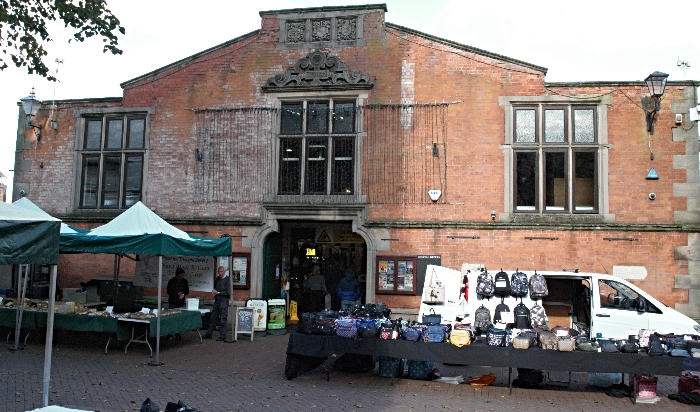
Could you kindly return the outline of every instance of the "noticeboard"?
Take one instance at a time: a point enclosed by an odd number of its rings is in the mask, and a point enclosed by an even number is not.
[[[416,273],[414,281],[417,296],[423,296],[423,290],[424,282],[426,275],[427,266],[432,265],[441,266],[441,255],[418,255],[416,261]]]
[[[162,287],[165,288],[169,280],[175,276],[175,271],[178,267],[182,267],[185,271],[185,279],[187,279],[190,290],[195,291],[212,291],[214,284],[213,284],[215,273],[215,257],[179,256],[163,256],[162,281]],[[140,255],[139,259],[136,263],[136,268],[134,276],[134,284],[137,286],[150,287],[157,287],[158,283],[158,256],[154,255]]]
[[[251,341],[253,341],[254,333],[254,324],[253,320],[254,314],[254,308],[244,307],[236,307],[235,324],[233,339],[235,342],[237,339],[237,335],[241,333],[244,334],[250,334]]]

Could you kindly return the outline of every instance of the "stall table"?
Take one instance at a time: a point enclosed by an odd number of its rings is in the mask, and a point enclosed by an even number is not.
[[[108,351],[108,347],[113,334],[116,334],[118,340],[126,340],[130,343],[140,340],[134,338],[134,329],[135,323],[143,323],[147,330],[148,337],[152,338],[156,337],[156,318],[140,319],[117,318],[109,316],[63,313],[54,313],[54,330],[66,330],[82,332],[104,332],[110,335],[105,347],[105,355]],[[197,331],[200,337],[200,344],[202,340],[199,330],[202,326],[201,311],[183,311],[182,312],[161,317],[161,336],[188,331]],[[22,328],[30,330],[39,329],[45,329],[47,325],[47,312],[32,310],[23,310]],[[0,308],[0,326],[14,328],[16,320],[16,308]]]
[[[385,340],[376,338],[364,339],[360,338],[356,339],[333,336],[309,335],[292,332],[289,336],[285,373],[286,379],[291,379],[321,364],[331,355],[346,353],[379,356],[475,366],[509,367],[509,385],[512,385],[511,378],[512,368],[524,368],[557,371],[584,372],[599,372],[680,376],[684,370],[697,370],[700,366],[700,359],[665,356],[649,356],[645,353],[632,354],[626,353],[605,353],[578,351],[562,352],[534,347],[523,351],[512,347],[493,347],[486,344],[482,340],[460,348],[448,343],[438,343],[416,342],[404,340]]]

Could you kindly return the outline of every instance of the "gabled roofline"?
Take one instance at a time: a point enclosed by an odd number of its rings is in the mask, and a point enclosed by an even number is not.
[[[123,97],[101,97],[97,98],[83,98],[63,99],[55,100],[54,103],[69,104],[99,103],[120,103],[123,101]],[[49,102],[43,102],[42,105],[49,105]],[[17,102],[17,106],[21,106],[21,102]]]
[[[260,29],[258,29],[210,48],[160,68],[135,78],[126,81],[120,84],[120,88],[124,89],[142,80],[164,72],[181,65],[187,64],[205,55],[222,49],[236,43],[258,35],[260,33]]]
[[[379,4],[354,5],[346,6],[334,6],[322,7],[300,8],[276,10],[262,11],[259,12],[259,16],[280,14],[301,13],[327,12],[336,11],[361,10],[381,9],[385,12],[389,11],[386,4],[383,3]]]
[[[469,52],[504,61],[515,64],[527,67],[536,71],[542,72],[545,76],[548,70],[548,69],[544,67],[536,65],[494,53],[481,49],[466,45],[428,34],[412,29],[392,23],[386,22],[386,26],[397,30],[402,31],[433,41],[463,50]]]

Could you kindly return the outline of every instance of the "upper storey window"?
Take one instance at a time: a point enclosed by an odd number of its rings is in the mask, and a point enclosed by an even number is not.
[[[355,101],[339,100],[304,100],[282,103],[281,124],[280,128],[278,194],[297,194],[316,195],[339,194],[349,195],[354,193],[355,144]]]
[[[600,168],[600,147],[597,128],[598,119],[597,106],[558,105],[542,105],[513,106],[512,144],[513,152],[513,211],[529,213],[535,212],[556,213],[598,213],[599,207],[598,175]]]
[[[80,144],[81,170],[79,207],[85,209],[126,209],[142,199],[144,157],[146,149],[146,114],[110,114],[97,117],[84,117],[84,132]]]

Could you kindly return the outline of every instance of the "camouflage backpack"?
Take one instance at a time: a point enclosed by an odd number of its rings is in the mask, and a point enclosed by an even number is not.
[[[493,296],[495,287],[493,278],[491,274],[489,274],[487,270],[483,270],[479,275],[477,279],[476,291],[477,295],[483,298],[489,298]]]
[[[516,272],[512,274],[511,281],[511,295],[515,297],[524,297],[528,295],[529,284],[527,276],[525,273],[521,272],[516,269]]]
[[[541,328],[548,329],[548,319],[544,309],[542,306],[535,304],[530,310],[530,320],[532,328]]]
[[[540,299],[548,296],[548,289],[547,285],[546,280],[543,275],[539,274],[535,270],[535,273],[530,277],[529,282],[529,291],[531,299]]]

